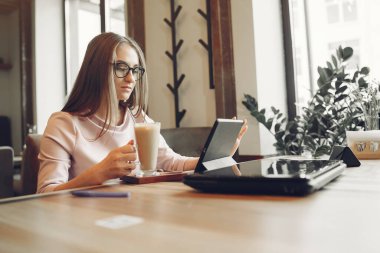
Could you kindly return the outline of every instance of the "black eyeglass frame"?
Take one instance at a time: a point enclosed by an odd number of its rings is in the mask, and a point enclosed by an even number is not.
[[[113,66],[113,71],[115,76],[119,78],[125,78],[130,72],[132,69],[132,76],[134,77],[135,81],[140,80],[143,76],[145,72],[145,69],[143,67],[139,66],[137,66],[133,68],[131,67],[127,64],[123,62],[114,62],[110,64],[114,65]],[[119,76],[117,73],[117,65],[120,64],[124,65],[128,68],[125,75],[123,76]],[[134,73],[135,73],[136,70],[138,70],[142,73],[139,75],[138,74],[138,78],[136,78]]]

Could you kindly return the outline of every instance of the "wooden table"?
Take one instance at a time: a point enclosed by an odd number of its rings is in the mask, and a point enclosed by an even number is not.
[[[173,252],[238,252],[366,252],[380,252],[380,161],[364,161],[360,168],[348,168],[342,176],[322,190],[306,197],[290,197],[268,196],[205,194],[196,192],[181,183],[161,183],[141,185],[113,185],[100,189],[110,191],[131,191],[131,198],[83,198],[75,197],[66,192],[42,197],[0,204],[0,252]],[[141,223],[117,229],[107,228],[97,225],[98,221],[121,215],[144,219]]]

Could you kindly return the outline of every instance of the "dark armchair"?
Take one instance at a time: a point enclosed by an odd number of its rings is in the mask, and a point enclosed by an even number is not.
[[[195,157],[200,156],[204,145],[211,130],[211,127],[185,127],[181,128],[161,129],[161,133],[170,147],[177,153],[187,156],[193,156]]]
[[[36,193],[39,167],[39,163],[38,156],[40,148],[40,140],[42,135],[36,134],[29,134],[26,138],[25,145],[26,143],[26,147],[23,153],[23,156],[21,170],[21,194],[23,195],[32,194]]]
[[[13,159],[14,153],[12,148],[8,146],[0,146],[0,198],[10,197],[14,196],[13,187]]]
[[[11,133],[11,125],[9,117],[5,116],[0,116],[0,146],[12,146]]]

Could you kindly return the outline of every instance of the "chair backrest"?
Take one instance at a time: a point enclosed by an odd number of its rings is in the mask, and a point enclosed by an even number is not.
[[[13,159],[14,153],[12,148],[8,146],[0,146],[0,196],[1,198],[14,196],[13,187],[13,171],[14,173],[13,164]]]
[[[26,138],[25,143],[26,147],[23,153],[23,156],[21,170],[21,194],[24,195],[31,194],[35,194],[37,189],[37,183],[39,167],[39,163],[38,156],[40,149],[40,140],[42,135],[36,134],[29,134]]]
[[[0,146],[12,146],[11,133],[11,126],[9,117],[5,116],[0,116]]]
[[[186,156],[200,156],[204,145],[211,130],[211,127],[185,127],[183,128],[179,128],[161,129],[161,133],[170,147],[177,153]]]

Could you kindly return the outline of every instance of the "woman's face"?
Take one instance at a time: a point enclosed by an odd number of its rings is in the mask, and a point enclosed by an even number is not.
[[[127,100],[132,93],[136,83],[136,81],[132,73],[132,69],[128,73],[125,77],[117,77],[122,76],[123,72],[125,74],[128,70],[128,68],[133,68],[139,66],[139,59],[136,50],[126,43],[122,43],[117,47],[116,52],[115,66],[113,66],[114,70],[113,72],[115,73],[115,67],[117,72],[122,74],[117,74],[118,76],[114,75],[114,81],[118,100]]]

